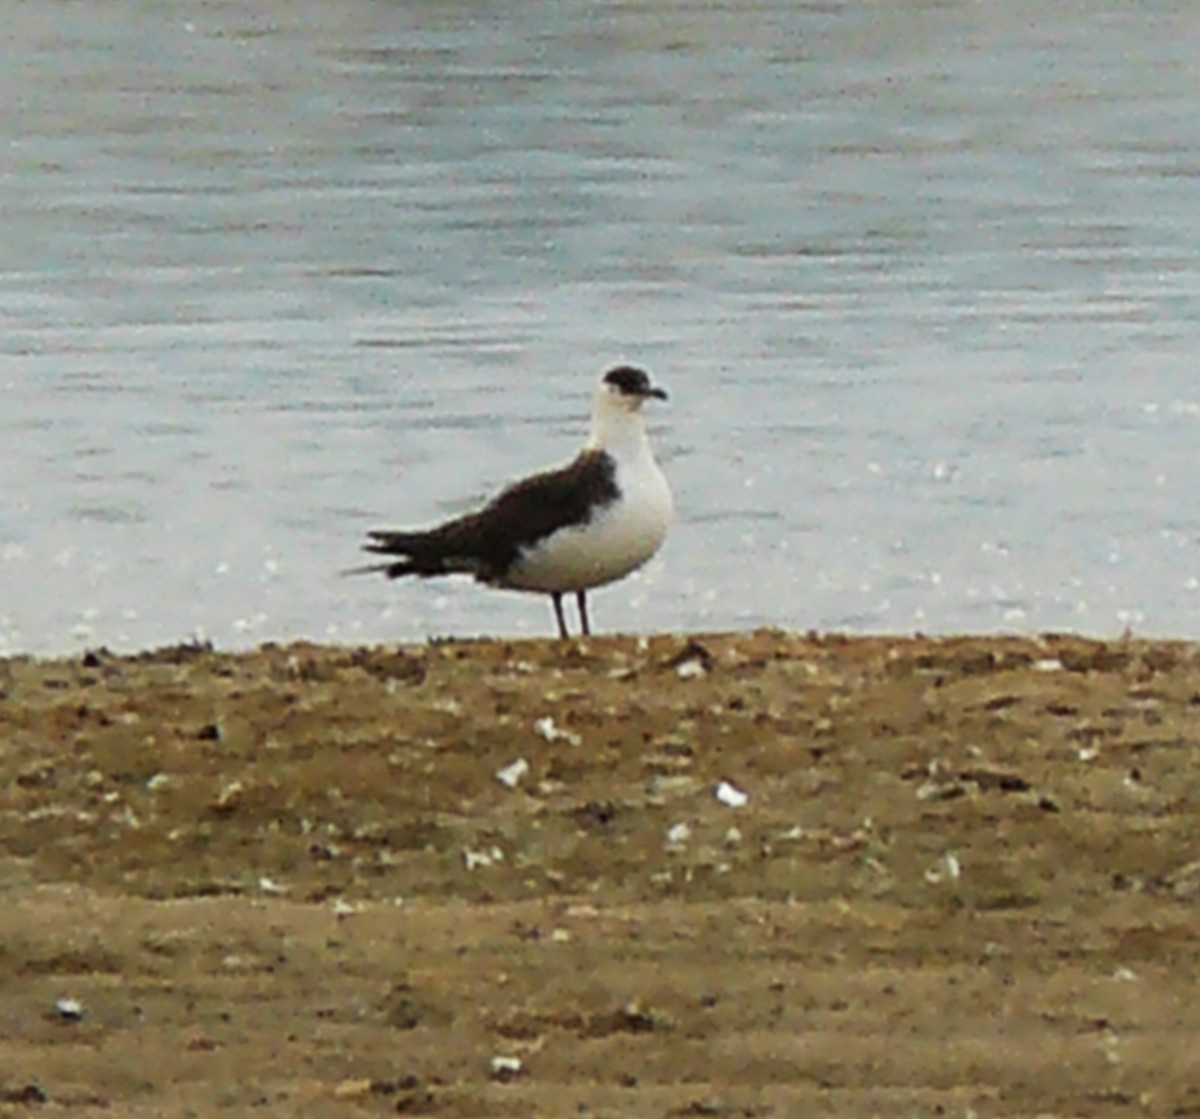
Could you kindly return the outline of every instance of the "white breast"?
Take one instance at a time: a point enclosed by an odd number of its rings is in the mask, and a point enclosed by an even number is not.
[[[570,592],[590,589],[621,579],[646,563],[661,547],[672,517],[672,501],[667,481],[648,451],[631,462],[618,463],[616,482],[621,497],[598,512],[588,523],[563,529],[526,551],[506,576],[503,585],[516,589],[543,592]]]

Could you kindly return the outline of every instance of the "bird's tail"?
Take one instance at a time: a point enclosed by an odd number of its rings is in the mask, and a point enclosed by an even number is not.
[[[365,565],[347,570],[344,574],[384,573],[391,580],[411,575],[430,577],[472,571],[474,567],[447,554],[443,539],[444,533],[436,529],[427,531],[372,531],[368,533],[369,541],[363,547],[365,551],[400,557],[396,560]]]

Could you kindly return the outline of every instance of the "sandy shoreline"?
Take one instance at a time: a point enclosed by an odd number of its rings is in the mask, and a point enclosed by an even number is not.
[[[1200,891],[1199,648],[1191,643],[1067,638],[841,638],[762,632],[691,637],[599,638],[582,643],[483,641],[366,650],[299,644],[228,654],[188,646],[137,655],[0,660],[1,960],[0,1113],[57,1107],[78,1114],[209,1114],[264,1106],[273,1114],[579,1115],[767,1115],[932,1112],[1182,1115],[1200,1109],[1195,908]],[[81,1003],[79,1020],[55,1007],[64,998]]]

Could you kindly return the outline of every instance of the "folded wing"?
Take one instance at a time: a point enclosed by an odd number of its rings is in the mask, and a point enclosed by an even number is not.
[[[400,557],[395,561],[361,569],[382,572],[392,579],[413,575],[427,577],[466,573],[485,583],[503,582],[506,573],[519,558],[522,551],[560,529],[587,523],[596,511],[618,498],[613,461],[603,451],[586,450],[565,467],[528,477],[506,488],[483,508],[424,531],[371,531],[365,551]]]

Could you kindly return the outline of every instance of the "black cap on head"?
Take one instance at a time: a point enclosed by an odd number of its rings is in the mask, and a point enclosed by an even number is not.
[[[611,386],[624,395],[640,398],[654,397],[665,400],[667,396],[664,390],[653,386],[646,372],[638,368],[630,366],[619,366],[608,371],[603,378],[605,384]]]

